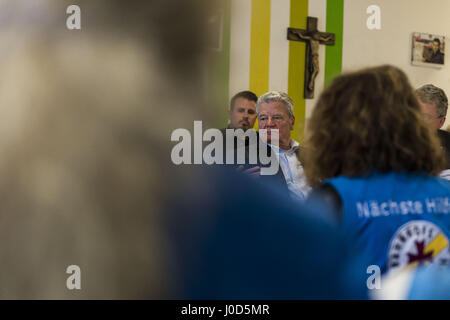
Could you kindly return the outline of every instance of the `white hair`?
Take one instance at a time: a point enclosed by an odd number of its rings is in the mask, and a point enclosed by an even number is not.
[[[258,114],[259,112],[259,106],[263,103],[267,103],[275,101],[276,102],[283,102],[286,108],[286,111],[289,117],[294,117],[294,108],[292,99],[285,93],[280,91],[270,91],[261,96],[258,100],[256,106],[256,110]]]

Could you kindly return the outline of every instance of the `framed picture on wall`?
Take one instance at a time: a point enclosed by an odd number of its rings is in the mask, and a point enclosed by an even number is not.
[[[412,36],[412,64],[417,66],[421,66],[437,68],[442,68],[445,63],[445,36],[423,33],[415,32]]]

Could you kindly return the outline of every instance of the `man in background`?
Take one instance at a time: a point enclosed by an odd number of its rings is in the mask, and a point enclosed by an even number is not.
[[[230,102],[229,113],[229,118],[227,127],[222,129],[221,130],[224,139],[223,148],[224,163],[227,152],[232,152],[236,154],[238,149],[241,152],[246,152],[249,145],[257,143],[258,134],[253,128],[256,118],[256,104],[258,97],[252,92],[247,90],[239,92],[233,96]],[[231,131],[232,128],[232,132],[227,134],[227,130]],[[237,162],[237,158],[235,158],[235,162]],[[236,129],[241,129],[241,131]]]
[[[294,128],[295,119],[293,101],[286,93],[276,91],[272,91],[263,95],[259,98],[257,103],[258,121],[259,130],[263,129],[267,129],[267,142],[271,148],[278,156],[281,170],[290,193],[296,199],[305,200],[311,189],[307,183],[306,178],[303,172],[303,167],[298,158],[299,152],[301,152],[299,143],[290,137],[291,132]],[[272,130],[278,130],[279,138],[279,147],[271,144]]]
[[[427,84],[415,90],[421,106],[422,114],[425,121],[431,129],[435,131],[440,139],[441,145],[445,152],[447,160],[447,169],[450,169],[450,133],[441,129],[445,122],[448,106],[448,98],[443,90],[431,84]]]
[[[249,91],[241,91],[233,96],[230,103],[229,116],[229,125],[226,127],[229,129],[241,129],[245,131],[253,127],[256,120],[256,103],[258,98],[253,92]]]

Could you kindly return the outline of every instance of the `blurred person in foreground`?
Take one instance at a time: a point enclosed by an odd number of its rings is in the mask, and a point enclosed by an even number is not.
[[[208,118],[208,110],[197,99],[202,83],[194,74],[201,74],[202,44],[201,22],[205,15],[206,1],[135,1],[131,3],[117,0],[76,1],[81,10],[81,30],[67,30],[66,25],[66,10],[72,1],[0,1],[2,28],[0,36],[0,63],[2,71],[0,79],[0,144],[1,246],[0,299],[128,298],[163,298],[172,295],[174,285],[169,276],[163,276],[171,260],[171,250],[165,247],[166,235],[162,233],[161,217],[165,212],[161,198],[167,191],[162,183],[173,178],[170,168],[170,135],[174,128],[192,126],[193,119]],[[81,268],[81,290],[68,290],[66,268],[75,264]]]
[[[70,31],[65,28],[67,1],[0,1],[0,12],[9,13],[2,16],[0,103],[2,114],[0,121],[0,178],[1,212],[0,235],[1,282],[0,299],[100,299],[220,297],[273,298],[345,298],[364,297],[364,281],[348,281],[364,270],[353,271],[346,245],[327,222],[310,216],[306,208],[293,206],[286,197],[278,196],[253,182],[246,185],[234,171],[170,165],[170,134],[177,128],[191,128],[195,119],[210,120],[212,111],[198,100],[202,73],[202,20],[209,1],[136,1],[97,0],[80,2],[83,29]],[[81,290],[68,290],[66,268],[77,264],[81,269]]]
[[[216,170],[210,169],[208,176],[214,183],[196,180],[195,188],[178,187],[177,202],[172,201],[167,233],[173,235],[179,272],[174,273],[180,284],[178,297],[193,299],[367,299],[366,281],[368,276],[360,256],[353,251],[336,230],[334,221],[328,212],[318,206],[307,207],[291,199],[289,193],[273,186],[223,167]]]
[[[419,102],[404,72],[394,66],[380,66],[342,75],[336,78],[330,86],[321,94],[309,124],[308,150],[305,171],[309,180],[316,188],[310,201],[326,201],[339,217],[341,230],[354,245],[355,251],[365,253],[365,264],[378,266],[383,274],[389,271],[395,273],[422,265],[432,264],[448,266],[450,262],[449,238],[450,234],[450,183],[435,176],[445,166],[445,159],[434,131],[429,128],[422,119]]]

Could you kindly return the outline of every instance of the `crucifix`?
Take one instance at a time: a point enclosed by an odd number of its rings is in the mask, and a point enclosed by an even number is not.
[[[304,96],[305,99],[310,99],[314,98],[314,88],[315,80],[319,72],[319,44],[330,45],[334,45],[335,41],[335,34],[331,33],[321,32],[317,30],[317,18],[313,17],[307,17],[307,30],[302,29],[288,28],[287,39],[289,40],[306,42],[305,71]]]

